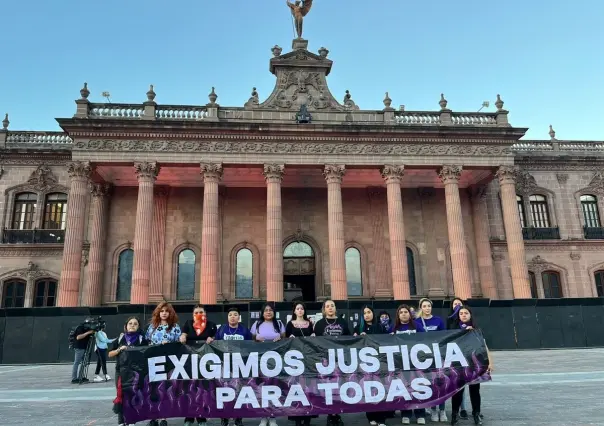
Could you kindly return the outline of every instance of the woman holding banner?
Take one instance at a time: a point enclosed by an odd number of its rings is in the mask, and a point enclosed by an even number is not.
[[[334,300],[328,299],[323,302],[322,310],[323,316],[314,326],[314,335],[319,336],[350,336],[351,334],[348,322],[346,319],[338,317]],[[327,420],[327,426],[343,426],[343,422],[340,415],[336,414],[329,414]]]
[[[468,384],[471,406],[472,404],[472,414],[475,425],[482,425],[481,406],[480,383]],[[458,312],[459,324],[459,329],[470,330],[476,330],[476,323],[473,318],[471,310],[468,306],[461,306]],[[464,389],[460,389],[452,398],[452,416],[451,425],[457,425],[459,422],[459,411],[463,397]],[[487,372],[490,373],[493,371],[493,361],[485,340],[485,346],[487,350],[489,365]]]
[[[416,324],[414,320],[411,308],[407,305],[403,304],[398,307],[392,334],[406,334],[408,335],[420,332],[426,332],[421,324]],[[425,415],[426,417],[426,410],[422,407],[421,409],[409,410],[401,410],[401,418],[402,424],[410,424],[412,415],[415,415],[418,424],[426,424]]]
[[[452,330],[459,330],[459,311],[463,304],[463,301],[457,297],[452,300],[451,305],[451,309],[447,318],[447,329]],[[465,408],[465,388],[462,392],[462,396],[459,419],[467,420],[468,416],[467,412]]]
[[[292,314],[292,319],[287,323],[286,327],[285,336],[288,338],[303,338],[310,337],[313,332],[313,324],[306,315],[306,308],[303,303],[298,301],[299,302],[294,302]],[[291,416],[287,419],[295,421],[295,426],[309,426],[312,417],[317,417],[315,416]]]
[[[427,298],[420,299],[419,308],[416,321],[416,325],[421,325],[426,332],[435,331],[440,331],[445,330],[445,325],[441,317],[432,315],[432,308],[433,304],[431,300]],[[431,418],[432,422],[448,422],[445,410],[445,402],[436,407],[432,407],[431,412]]]

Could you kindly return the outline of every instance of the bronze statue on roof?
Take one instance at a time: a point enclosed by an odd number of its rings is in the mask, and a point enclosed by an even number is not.
[[[303,25],[303,21],[305,16],[307,15],[311,8],[314,0],[298,0],[293,3],[286,1],[286,2],[290,9],[295,22],[295,26],[298,37],[298,39],[302,39]]]

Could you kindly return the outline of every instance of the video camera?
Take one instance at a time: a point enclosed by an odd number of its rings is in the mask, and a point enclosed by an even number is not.
[[[107,323],[102,319],[101,315],[97,317],[88,317],[82,325],[83,328],[87,331],[92,330],[96,332],[103,329]]]

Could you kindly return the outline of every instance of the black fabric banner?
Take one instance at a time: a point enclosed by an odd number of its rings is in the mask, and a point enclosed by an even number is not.
[[[277,342],[219,341],[197,347],[174,343],[158,346],[131,348],[120,354],[124,418],[128,424],[152,419],[188,417],[224,418],[272,417],[401,410],[432,407],[447,400],[468,383],[490,380],[486,346],[481,332],[460,330],[399,335],[369,335],[357,337],[318,337],[283,339]]]

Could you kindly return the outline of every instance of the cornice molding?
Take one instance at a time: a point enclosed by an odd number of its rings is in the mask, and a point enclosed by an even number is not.
[[[400,140],[393,144],[389,138],[377,143],[360,143],[364,138],[350,138],[350,143],[336,143],[338,138],[331,139],[328,143],[313,143],[308,141],[297,143],[284,141],[283,137],[274,137],[276,143],[253,142],[248,139],[244,142],[192,141],[146,140],[102,140],[80,141],[75,144],[74,149],[81,151],[141,152],[173,152],[243,154],[247,153],[268,154],[308,154],[331,155],[420,155],[481,156],[509,156],[511,152],[508,146],[497,145],[460,145],[448,143],[444,144],[421,144],[415,139],[407,141]]]
[[[539,241],[524,241],[525,249],[527,252],[538,251],[568,251],[572,252],[591,251],[600,251],[604,252],[604,240],[552,240],[551,242]],[[507,251],[507,245],[506,241],[491,241],[491,246],[496,253],[505,252]]]
[[[0,244],[0,258],[5,257],[54,257],[61,258],[63,255],[63,244]]]

